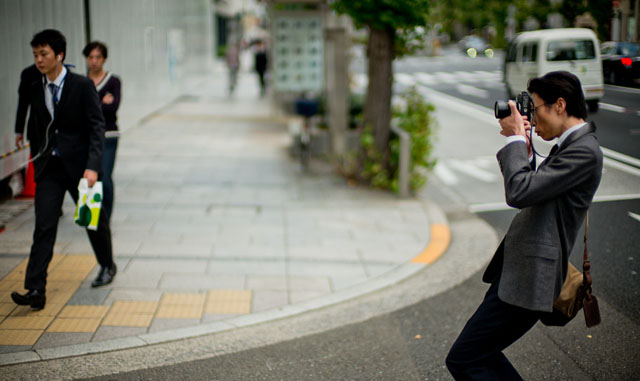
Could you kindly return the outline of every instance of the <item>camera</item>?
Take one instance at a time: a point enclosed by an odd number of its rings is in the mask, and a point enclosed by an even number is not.
[[[527,91],[523,91],[515,98],[516,107],[519,112],[522,116],[527,116],[527,119],[532,122],[533,113],[534,109],[534,104],[533,100]],[[494,109],[495,117],[498,119],[502,119],[511,115],[511,110],[507,101],[500,100],[495,102]]]

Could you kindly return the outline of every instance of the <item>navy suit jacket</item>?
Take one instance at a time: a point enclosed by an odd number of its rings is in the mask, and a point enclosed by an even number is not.
[[[94,83],[86,77],[68,71],[63,85],[61,97],[55,112],[55,119],[51,123],[51,116],[45,104],[44,91],[50,91],[45,88],[44,81],[34,83],[31,87],[31,109],[29,127],[33,129],[29,134],[32,156],[41,155],[34,162],[34,173],[36,183],[43,172],[54,148],[59,152],[65,168],[71,177],[80,179],[86,168],[101,173],[105,124],[100,101]]]
[[[595,133],[595,125],[590,123],[571,134],[557,151],[542,162],[537,171],[531,169],[525,144],[515,143],[508,144],[498,152],[497,156],[503,176],[507,204],[520,210],[511,223],[510,227],[483,276],[485,283],[499,280],[498,297],[504,302],[535,311],[551,312],[566,277],[568,260],[577,236],[601,179],[603,158]]]

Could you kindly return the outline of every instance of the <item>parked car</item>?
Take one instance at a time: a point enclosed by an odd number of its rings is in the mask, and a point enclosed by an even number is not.
[[[510,43],[505,56],[504,69],[504,77],[509,98],[513,98],[522,91],[527,89],[528,81],[532,78],[541,76],[552,71],[564,70],[572,73],[580,79],[585,99],[590,111],[597,111],[599,99],[603,97],[604,93],[602,66],[598,41],[593,31],[589,29],[579,28],[560,28],[534,31],[521,33]]]
[[[489,44],[482,38],[478,36],[473,35],[469,35],[462,38],[458,43],[458,45],[463,52],[473,58],[480,54],[483,54],[492,59],[494,52],[490,44]]]
[[[636,80],[640,79],[640,44],[625,42],[615,42],[612,41],[601,44],[602,63],[604,79],[606,83],[617,84],[631,84]]]

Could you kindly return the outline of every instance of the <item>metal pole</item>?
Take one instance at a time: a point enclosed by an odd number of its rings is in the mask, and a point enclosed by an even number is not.
[[[395,122],[392,122],[391,127],[392,131],[399,136],[400,140],[399,174],[398,178],[399,184],[399,196],[402,198],[410,198],[410,184],[411,150],[411,138],[409,133],[398,127]]]

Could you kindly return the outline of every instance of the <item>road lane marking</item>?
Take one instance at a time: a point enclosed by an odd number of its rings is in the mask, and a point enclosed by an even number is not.
[[[601,149],[606,156],[629,165],[634,166],[640,168],[640,160],[624,154],[602,147]]]
[[[475,87],[459,83],[456,86],[456,90],[461,93],[464,94],[484,99],[488,98],[490,95],[488,91],[486,90]]]
[[[628,212],[628,216],[638,221],[639,223],[640,221],[640,215],[630,212]]]
[[[599,102],[599,106],[601,109],[619,113],[626,113],[627,109],[623,107],[606,103],[602,102]]]
[[[438,82],[432,74],[430,74],[422,72],[418,72],[414,74],[418,82],[422,83],[426,85],[434,85],[438,83]]]
[[[442,161],[439,161],[434,169],[435,175],[445,184],[450,186],[458,184],[458,178],[453,171],[448,168]]]
[[[399,83],[407,86],[411,86],[415,85],[415,81],[412,76],[405,73],[396,73],[398,74],[394,74],[394,77],[398,82]]]
[[[493,173],[482,169],[472,163],[451,159],[448,164],[455,169],[468,175],[484,182],[491,183],[495,182],[497,180],[497,176]]]
[[[421,263],[430,264],[434,262],[445,252],[449,245],[451,238],[451,233],[447,224],[431,224],[431,232],[429,240],[429,243],[423,252],[411,260],[411,263]]]
[[[640,177],[640,169],[632,167],[632,166],[620,162],[608,157],[604,157],[604,164],[607,166],[612,167],[626,173],[633,175],[637,177]]]

